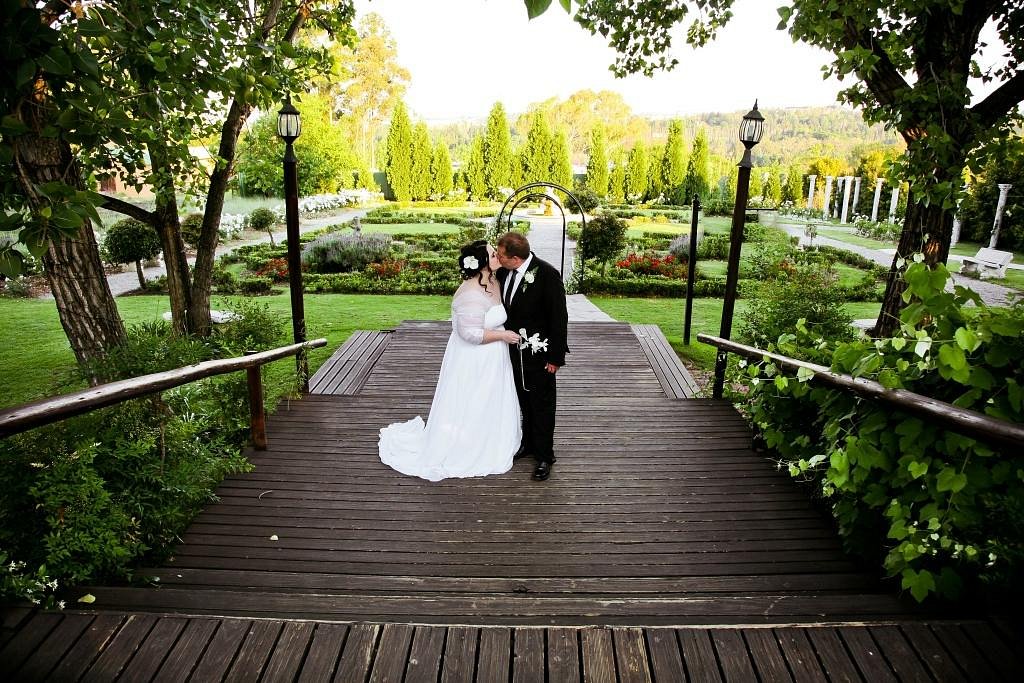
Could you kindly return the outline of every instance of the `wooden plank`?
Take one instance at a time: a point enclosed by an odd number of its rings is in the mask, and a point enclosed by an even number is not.
[[[963,630],[986,659],[1004,680],[1013,680],[1019,678],[1024,670],[1019,650],[1011,650],[994,629],[988,624],[984,622],[972,622],[964,625]]]
[[[965,634],[961,625],[954,623],[937,623],[932,625],[932,629],[940,641],[949,651],[958,664],[965,672],[968,680],[979,681],[991,681],[998,680],[999,676],[994,667]]]
[[[772,629],[762,628],[744,629],[742,633],[751,660],[757,673],[759,680],[766,681],[789,681],[793,680]]]
[[[299,670],[302,665],[314,631],[314,624],[307,622],[286,622],[283,626],[270,658],[262,675],[262,680],[271,681],[294,681]]]
[[[414,630],[413,626],[406,624],[385,624],[382,628],[378,646],[371,670],[370,683],[401,683],[407,663]]]
[[[474,681],[478,636],[478,629],[465,627],[454,627],[448,629],[443,661],[441,677],[441,683],[470,683]]]
[[[335,683],[347,683],[351,681],[365,681],[369,674],[371,662],[375,651],[379,630],[378,626],[367,624],[355,624],[350,627],[341,658],[337,666],[334,679]]]
[[[947,650],[943,647],[927,624],[923,623],[903,623],[900,627],[907,639],[926,666],[934,679],[938,681],[964,680],[964,673],[959,669]]]
[[[806,681],[827,681],[819,663],[814,648],[808,640],[805,630],[796,628],[782,628],[774,630],[778,642],[795,680],[799,683]]]
[[[691,629],[679,629],[677,633],[685,666],[687,670],[688,679],[692,681],[721,681],[722,679],[716,656],[707,630]]]
[[[121,675],[125,681],[148,681],[152,679],[178,639],[187,622],[184,618],[163,617],[158,620],[139,647],[136,653]]]
[[[676,631],[672,629],[646,629],[645,633],[650,657],[653,676],[655,681],[688,681],[685,671]]]
[[[93,619],[86,630],[77,640],[52,671],[50,679],[54,681],[74,681],[79,679],[95,660],[122,626],[125,620],[125,616],[100,614]]]
[[[302,666],[298,679],[298,683],[327,683],[331,680],[349,629],[348,625],[342,624],[317,624],[310,647]]]
[[[756,678],[746,647],[745,642],[740,631],[731,629],[712,629],[711,634],[712,642],[715,648],[719,665],[725,681],[748,681]]]
[[[513,639],[514,655],[512,668],[513,672],[512,679],[514,683],[545,683],[545,632],[541,629],[520,628],[513,631]]]
[[[22,665],[17,674],[18,680],[29,681],[40,681],[47,680],[50,672],[93,621],[93,617],[89,615],[67,614],[45,639],[30,655]]]
[[[258,680],[269,658],[275,643],[282,629],[283,622],[264,620],[258,620],[251,623],[248,631],[235,659],[227,673],[225,679],[227,683],[243,683],[250,681]]]
[[[103,683],[116,679],[141,644],[157,622],[157,618],[149,615],[129,615],[117,633],[104,649],[81,680],[87,682]]]
[[[219,624],[219,620],[213,619],[190,619],[185,627],[180,637],[164,661],[156,675],[153,679],[154,683],[166,682],[171,683],[178,681],[188,680],[190,674],[197,665]]]
[[[845,647],[837,632],[832,628],[808,628],[806,634],[814,648],[829,681],[846,682],[852,683],[863,680],[858,671],[856,666],[847,654]]]
[[[580,632],[582,667],[584,683],[616,683],[616,671],[613,638],[609,628],[589,628]]]
[[[441,627],[417,626],[413,638],[404,678],[405,683],[436,683],[439,677],[446,633],[446,629]],[[506,662],[505,673],[507,679],[508,642],[501,647]],[[483,638],[481,638],[481,649],[483,646]]]
[[[863,627],[842,627],[837,629],[850,655],[856,664],[861,674],[866,680],[884,682],[897,680],[889,664],[873,639],[868,629]]]
[[[477,668],[475,680],[479,683],[489,682],[500,683],[508,683],[511,671],[511,665],[512,633],[510,629],[502,628],[484,628],[480,630],[477,660]]]
[[[628,628],[626,629],[613,629],[613,636],[617,674],[619,683],[649,683],[651,678],[643,630],[636,628]]]
[[[579,656],[580,648],[579,633],[576,629],[552,628],[547,630],[547,649],[546,660],[548,681],[580,681],[581,675]]]
[[[234,619],[221,620],[203,657],[198,663],[192,675],[192,680],[199,681],[221,681],[234,660],[243,643],[252,623],[248,620]]]
[[[22,664],[59,624],[62,618],[59,614],[43,613],[36,613],[27,623],[0,651],[0,674],[7,676],[14,674]]]
[[[868,627],[873,638],[899,680],[904,683],[910,682],[921,683],[932,681],[930,676],[912,648],[900,631],[898,627],[890,625]]]

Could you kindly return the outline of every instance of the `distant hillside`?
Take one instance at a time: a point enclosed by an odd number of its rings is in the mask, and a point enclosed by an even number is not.
[[[837,106],[761,110],[766,122],[762,142],[753,150],[757,165],[803,163],[818,156],[834,156],[854,164],[862,153],[869,149],[888,146],[902,147],[902,141],[894,134],[886,131],[880,126],[868,126],[857,111]],[[739,159],[743,149],[737,138],[740,121],[746,111],[738,112],[701,114],[682,117],[688,141],[692,139],[699,127],[705,126],[711,153]],[[430,128],[433,139],[443,141],[448,145],[454,162],[465,162],[473,136],[484,130],[485,120],[450,123]],[[636,119],[645,123],[647,143],[661,144],[666,138],[669,119]],[[510,124],[514,123],[518,115],[510,114]],[[517,145],[519,136],[513,133],[513,144]],[[579,154],[574,156],[574,162],[582,162]]]

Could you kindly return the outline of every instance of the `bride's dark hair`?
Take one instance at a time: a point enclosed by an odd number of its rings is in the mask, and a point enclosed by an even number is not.
[[[487,286],[483,273],[488,266],[490,257],[487,248],[487,240],[477,240],[461,247],[458,263],[461,276],[464,281],[476,276],[480,285],[486,290]]]

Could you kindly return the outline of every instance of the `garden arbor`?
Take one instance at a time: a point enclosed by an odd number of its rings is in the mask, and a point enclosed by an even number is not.
[[[559,209],[562,219],[562,232],[561,255],[559,267],[560,276],[564,277],[565,251],[565,245],[567,234],[566,214],[563,206],[556,195],[551,192],[552,189],[563,193],[573,202],[580,213],[582,224],[586,225],[586,215],[581,203],[570,190],[559,184],[552,182],[533,182],[522,186],[515,190],[506,200],[498,214],[495,225],[500,228],[503,217],[507,219],[507,228],[511,229],[513,213],[518,206],[528,201],[539,199],[547,199],[553,202]],[[537,190],[543,188],[542,192]]]

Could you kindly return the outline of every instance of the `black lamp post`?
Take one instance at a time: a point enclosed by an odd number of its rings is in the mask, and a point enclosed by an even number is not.
[[[293,143],[301,134],[301,120],[299,112],[291,103],[289,97],[279,112],[278,119],[278,135],[287,143],[283,160],[288,266],[294,343],[303,343],[306,339],[302,283],[299,232],[297,173],[297,159],[294,154]],[[302,393],[308,392],[308,367],[306,353],[300,352],[296,357],[297,371],[299,375]]]
[[[719,337],[725,339],[730,338],[738,280],[738,273],[749,187],[749,182],[752,165],[751,150],[761,139],[763,131],[764,117],[759,113],[756,100],[754,108],[744,116],[739,129],[739,138],[746,149],[739,164],[736,198],[731,229],[726,289]],[[723,393],[727,356],[726,351],[718,350],[716,361],[713,394],[714,398],[721,398]]]

